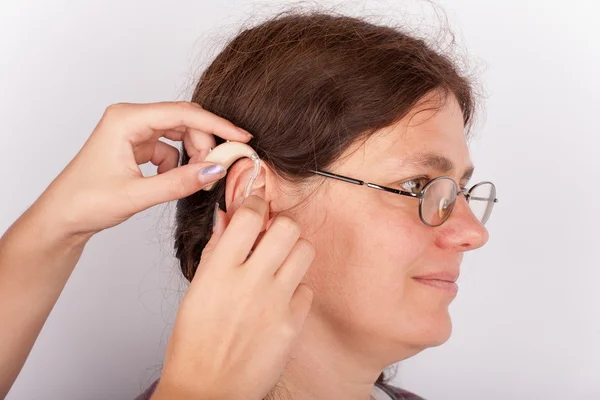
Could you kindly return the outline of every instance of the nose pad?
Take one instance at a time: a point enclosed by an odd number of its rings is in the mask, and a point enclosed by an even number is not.
[[[454,203],[454,206],[453,213],[456,213],[457,209],[457,206],[462,208],[463,207],[465,207],[467,211],[466,211],[469,216],[473,219],[477,220],[478,221],[476,217],[472,211],[468,202],[465,197],[459,194],[456,199]],[[458,202],[463,203],[459,206],[458,206]],[[462,210],[459,212],[463,212]]]

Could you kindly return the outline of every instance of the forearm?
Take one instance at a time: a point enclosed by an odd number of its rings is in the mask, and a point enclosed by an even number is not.
[[[46,320],[64,287],[79,258],[90,235],[70,235],[65,226],[61,224],[60,216],[50,210],[38,199],[7,231],[0,240],[0,398],[4,398],[18,375]]]

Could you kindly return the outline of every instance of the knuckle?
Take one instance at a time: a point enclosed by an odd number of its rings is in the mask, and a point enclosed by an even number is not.
[[[184,101],[177,101],[173,103],[176,108],[177,112],[179,116],[177,124],[179,126],[185,126],[186,124],[186,115],[193,112],[197,112],[198,110],[194,107],[192,106],[190,102]]]
[[[184,101],[177,101],[176,100],[175,105],[183,111],[185,112],[186,111],[192,110],[195,108],[190,102]]]
[[[108,118],[111,118],[122,113],[124,109],[128,107],[129,106],[125,103],[117,103],[109,105],[105,110],[104,115],[104,116]]]
[[[285,340],[291,340],[295,338],[297,334],[297,331],[294,323],[290,321],[287,321],[281,324],[280,333]]]
[[[299,236],[301,232],[301,227],[291,216],[283,214],[279,214],[272,223],[280,226],[294,234]]]

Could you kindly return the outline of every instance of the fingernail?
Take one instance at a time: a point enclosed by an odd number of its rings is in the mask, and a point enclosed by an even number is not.
[[[238,127],[237,129],[242,133],[245,135],[249,136],[250,138],[251,139],[255,137],[247,131],[243,129]]]
[[[208,177],[217,175],[221,175],[225,173],[225,169],[222,165],[218,164],[214,164],[212,165],[204,168],[199,171],[199,177],[201,180],[205,180],[203,178],[208,176]]]
[[[215,228],[217,224],[218,214],[219,206],[219,202],[215,203],[215,206],[213,214],[212,230],[214,233]]]

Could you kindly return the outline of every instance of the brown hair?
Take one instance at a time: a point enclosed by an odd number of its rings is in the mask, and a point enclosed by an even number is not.
[[[249,143],[276,174],[290,182],[299,183],[313,175],[308,169],[325,169],[353,143],[369,137],[373,132],[391,125],[406,116],[421,98],[435,91],[441,93],[433,109],[439,109],[450,94],[454,95],[461,106],[465,127],[470,127],[474,109],[472,84],[460,71],[450,56],[434,50],[422,39],[407,33],[400,28],[370,23],[364,19],[317,11],[289,11],[278,14],[254,27],[241,30],[224,48],[202,74],[193,94],[192,101],[252,133],[254,137]],[[184,275],[189,281],[193,277],[203,249],[211,235],[212,213],[216,202],[224,205],[225,179],[221,179],[210,191],[200,191],[177,202],[175,242],[176,255]],[[183,149],[181,164],[189,163],[189,155]],[[377,382],[383,383],[383,371]],[[215,137],[217,145],[224,141]]]

